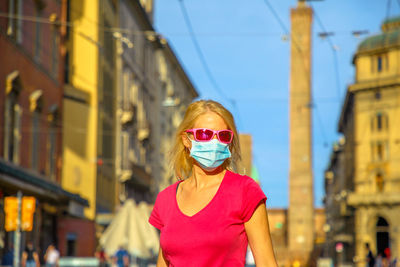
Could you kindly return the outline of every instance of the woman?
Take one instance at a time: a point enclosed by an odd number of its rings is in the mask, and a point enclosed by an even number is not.
[[[175,173],[180,180],[159,193],[149,220],[150,223],[161,231],[160,240],[160,249],[157,263],[157,267],[170,266],[179,267],[194,266],[215,267],[219,266],[244,267],[247,246],[249,242],[257,267],[266,266],[277,267],[269,232],[267,213],[265,205],[266,197],[258,185],[249,177],[236,174],[231,171],[235,162],[240,156],[239,142],[234,120],[230,112],[217,102],[209,100],[200,100],[189,105],[184,118],[177,130],[172,159]]]
[[[24,252],[22,254],[22,259],[21,263],[23,267],[36,267],[40,266],[39,257],[35,249],[34,249],[32,241],[28,241]]]
[[[48,267],[58,267],[59,265],[59,259],[60,255],[59,252],[53,244],[50,244],[47,249],[45,254],[44,257],[46,264],[45,266]]]

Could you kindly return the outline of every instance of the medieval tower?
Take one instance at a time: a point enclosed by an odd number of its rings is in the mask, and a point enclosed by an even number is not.
[[[311,41],[312,9],[306,5],[305,1],[299,1],[296,8],[291,9],[291,53],[290,76],[290,131],[289,135],[290,149],[289,192],[288,233],[288,244],[292,263],[296,266],[306,266],[314,245],[314,220],[312,158],[312,122],[311,111],[312,107],[311,88]]]

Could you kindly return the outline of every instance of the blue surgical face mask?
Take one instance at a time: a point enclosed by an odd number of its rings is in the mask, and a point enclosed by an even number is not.
[[[199,142],[191,139],[192,146],[190,150],[190,156],[194,158],[200,165],[203,169],[207,171],[211,171],[215,169],[221,165],[226,159],[231,157],[231,152],[230,152],[228,144],[221,143],[218,139],[213,139],[206,142]]]

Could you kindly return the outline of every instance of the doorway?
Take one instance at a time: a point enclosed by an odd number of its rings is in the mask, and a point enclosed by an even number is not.
[[[381,254],[383,257],[385,256],[384,251],[386,248],[390,248],[389,223],[383,218],[379,216],[377,221],[376,228],[376,241],[377,255]]]

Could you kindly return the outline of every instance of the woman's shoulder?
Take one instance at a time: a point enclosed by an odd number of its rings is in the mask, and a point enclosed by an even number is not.
[[[175,195],[177,184],[181,182],[182,181],[179,181],[175,182],[175,183],[168,186],[159,192],[157,198],[164,198],[169,196],[172,195],[170,194]]]
[[[230,178],[230,183],[237,185],[241,185],[244,186],[250,184],[257,184],[255,180],[252,178],[246,175],[242,175],[231,171],[227,170],[227,172]]]

